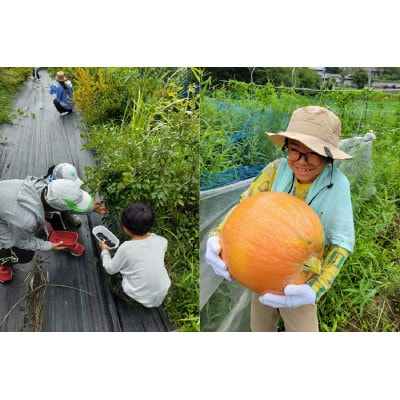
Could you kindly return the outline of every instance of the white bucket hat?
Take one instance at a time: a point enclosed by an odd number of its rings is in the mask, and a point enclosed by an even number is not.
[[[74,166],[68,163],[63,163],[56,165],[56,166],[53,171],[52,176],[53,174],[53,179],[68,179],[73,181],[79,186],[83,185],[83,181],[78,177],[76,169]]]
[[[45,195],[45,199],[48,204],[55,209],[61,211],[70,211],[80,213],[85,213],[93,210],[93,199],[88,193],[84,191],[73,181],[69,179],[56,179],[49,183],[47,187],[47,194]]]
[[[291,118],[286,131],[278,133],[267,133],[270,140],[281,147],[285,144],[285,138],[297,140],[315,152],[325,157],[331,157],[334,159],[352,159],[353,157],[338,148],[341,131],[341,120],[332,112],[325,108],[317,106],[306,106],[298,109],[294,111]]]

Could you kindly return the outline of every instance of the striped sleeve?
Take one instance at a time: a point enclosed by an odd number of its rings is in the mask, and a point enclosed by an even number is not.
[[[330,245],[327,251],[326,257],[324,258],[321,269],[321,274],[308,282],[308,283],[312,288],[315,291],[317,300],[332,286],[333,282],[339,273],[343,265],[348,257],[350,253],[346,249],[339,247],[335,247],[334,245]]]

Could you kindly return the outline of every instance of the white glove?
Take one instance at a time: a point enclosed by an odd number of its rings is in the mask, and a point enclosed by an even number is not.
[[[284,295],[278,295],[267,293],[259,297],[259,301],[263,304],[271,307],[278,308],[286,307],[289,308],[295,308],[303,305],[310,304],[316,304],[316,294],[310,285],[306,284],[298,285],[288,284],[284,289]]]
[[[231,276],[229,272],[225,263],[220,256],[221,249],[220,242],[220,238],[217,236],[210,236],[207,241],[206,252],[205,256],[207,264],[209,264],[213,269],[215,274],[223,277],[230,282]]]

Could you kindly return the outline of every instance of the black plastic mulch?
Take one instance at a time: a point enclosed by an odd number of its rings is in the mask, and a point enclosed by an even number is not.
[[[98,246],[91,232],[93,226],[101,224],[101,217],[95,213],[82,216],[82,225],[78,228],[69,228],[79,233],[79,242],[85,246],[85,253],[80,257],[76,258],[66,252],[37,252],[32,263],[15,265],[13,280],[5,284],[0,284],[0,331],[15,332],[30,331],[57,332],[164,332],[174,330],[163,307],[149,309],[144,307],[129,305],[111,294],[107,280],[107,275],[101,265]],[[80,177],[84,180],[84,166],[92,164],[90,154],[82,149],[81,133],[84,128],[79,116],[75,113],[61,117],[52,103],[54,96],[49,94],[50,85],[56,83],[48,74],[46,70],[40,70],[41,80],[36,82],[30,79],[25,83],[15,103],[16,117],[12,125],[0,125],[0,179],[23,179],[29,175],[41,177],[46,173],[49,166],[63,162],[74,164]]]

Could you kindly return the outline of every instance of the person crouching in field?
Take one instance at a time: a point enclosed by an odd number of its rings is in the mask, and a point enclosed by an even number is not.
[[[78,213],[86,213],[93,209],[93,200],[91,196],[71,180],[59,179],[44,185],[34,177],[28,177],[24,180],[16,179],[0,181],[0,283],[10,282],[12,278],[12,266],[19,263],[26,263],[32,260],[36,251],[63,250],[67,248],[62,242],[54,243],[35,236],[44,228],[46,213],[62,211],[72,211]]]
[[[164,300],[171,284],[164,262],[165,255],[168,243],[166,238],[151,232],[155,219],[154,213],[150,207],[139,202],[135,202],[128,205],[121,214],[121,222],[124,232],[129,236],[130,240],[125,241],[117,250],[113,258],[112,258],[109,250],[104,241],[99,241],[103,266],[106,272],[110,275],[109,281],[112,292],[131,304],[139,303],[148,308],[160,306]]]

